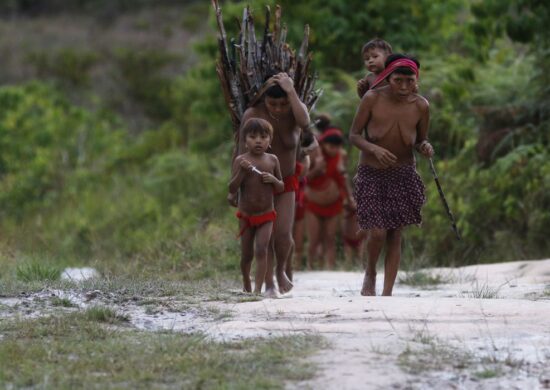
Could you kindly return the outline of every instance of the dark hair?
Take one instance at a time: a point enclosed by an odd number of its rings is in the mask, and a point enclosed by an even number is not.
[[[367,51],[371,49],[380,49],[384,51],[389,54],[393,53],[392,52],[392,48],[391,45],[387,42],[379,38],[376,38],[369,41],[363,46],[361,54],[362,53],[363,54]]]
[[[315,137],[312,131],[308,129],[306,131],[306,129],[302,131],[301,136],[301,140],[300,145],[302,148],[306,148],[310,146],[314,141]]]
[[[266,90],[265,95],[272,98],[284,98],[288,96],[286,92],[281,88],[279,84],[275,84],[270,87]]]
[[[344,141],[343,137],[342,137],[338,135],[332,135],[325,137],[322,141],[322,143],[326,143],[338,146],[343,145]]]
[[[415,57],[397,53],[388,56],[385,62],[385,68],[386,68],[393,62],[400,59],[407,59],[411,60],[416,64],[418,68],[420,68],[420,64],[419,62]],[[407,75],[407,76],[415,74],[413,70],[408,67],[399,67],[392,73]],[[390,75],[386,78],[389,79]]]
[[[329,114],[323,113],[316,118],[315,125],[318,130],[322,132],[331,126],[331,117]]]
[[[249,118],[245,123],[242,129],[243,136],[245,137],[249,134],[268,134],[272,139],[273,135],[273,129],[271,124],[267,121],[263,119],[259,118]]]

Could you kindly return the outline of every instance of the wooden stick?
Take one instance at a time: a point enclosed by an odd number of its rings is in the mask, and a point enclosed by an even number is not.
[[[460,241],[461,237],[458,230],[454,216],[451,211],[445,196],[441,187],[437,173],[436,173],[432,158],[430,158],[429,161],[430,168],[440,196],[440,198],[451,222],[452,228],[458,240]]]

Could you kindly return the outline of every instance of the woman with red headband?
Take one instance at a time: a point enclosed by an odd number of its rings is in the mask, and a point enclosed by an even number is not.
[[[320,146],[311,157],[311,166],[307,176],[307,185],[305,190],[306,228],[308,235],[308,251],[307,262],[310,269],[317,260],[322,266],[326,265],[330,269],[334,267],[336,254],[336,234],[338,227],[339,216],[343,210],[344,202],[354,206],[355,202],[351,196],[351,191],[348,184],[343,157],[342,147],[344,139],[341,130],[328,126],[318,137],[318,142]]]
[[[383,247],[386,249],[383,295],[391,295],[401,259],[401,233],[404,226],[421,223],[421,209],[425,201],[424,186],[416,170],[414,150],[426,157],[430,157],[434,154],[433,148],[428,141],[429,105],[426,99],[414,92],[419,75],[419,64],[416,59],[400,54],[392,54],[387,58],[384,71],[380,74],[362,100],[358,108],[350,130],[350,142],[361,150],[360,162],[355,180],[355,193],[359,223],[362,230],[368,232],[367,241],[367,265],[361,295],[376,295],[376,264]],[[375,87],[385,80],[389,82],[387,86]],[[365,138],[362,134],[366,130]]]

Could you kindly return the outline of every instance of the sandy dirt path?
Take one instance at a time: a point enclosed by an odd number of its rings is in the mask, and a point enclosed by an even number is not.
[[[298,273],[295,277],[295,289],[285,298],[233,304],[215,303],[218,308],[232,312],[231,318],[208,327],[207,332],[217,338],[231,340],[245,337],[268,336],[305,332],[319,333],[328,340],[329,346],[311,358],[319,367],[318,376],[309,382],[288,384],[288,388],[309,389],[456,388],[489,389],[512,388],[525,389],[550,388],[550,260],[518,262],[449,269],[431,269],[430,273],[442,276],[448,283],[439,285],[436,289],[413,288],[397,284],[394,297],[363,297],[358,294],[363,274],[346,272],[320,272]],[[378,274],[377,290],[382,288],[383,275]],[[484,294],[495,298],[485,299],[473,298]]]
[[[320,334],[328,344],[308,359],[319,368],[313,379],[306,382],[285,384],[291,389],[550,389],[550,259],[464,267],[455,269],[441,268],[420,271],[425,275],[437,276],[443,282],[436,286],[412,287],[404,283],[397,283],[393,297],[362,297],[359,293],[363,274],[356,272],[304,272],[295,274],[295,288],[283,298],[255,300],[250,296],[235,290],[223,295],[223,301],[198,301],[192,304],[169,297],[143,305],[131,299],[121,304],[110,294],[99,291],[83,292],[47,290],[24,297],[12,297],[0,299],[5,310],[0,316],[37,317],[60,309],[44,303],[54,296],[68,299],[80,309],[99,304],[112,307],[128,316],[132,326],[149,331],[168,330],[184,332],[202,332],[217,340],[229,341],[255,337],[268,337],[304,333]],[[377,289],[381,293],[383,273],[378,273]],[[398,278],[412,280],[411,274],[400,273]]]

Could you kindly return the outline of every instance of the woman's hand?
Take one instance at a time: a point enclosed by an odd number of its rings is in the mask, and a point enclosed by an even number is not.
[[[271,78],[287,93],[287,94],[292,92],[293,90],[294,92],[294,83],[292,79],[288,74],[283,72],[284,73],[279,73]]]
[[[385,168],[387,168],[393,166],[397,163],[397,157],[386,149],[376,145],[373,145],[373,149],[372,151],[375,157],[380,164]]]
[[[433,157],[434,153],[434,151],[433,147],[429,142],[425,140],[416,146],[416,150],[425,157],[429,158]]]

